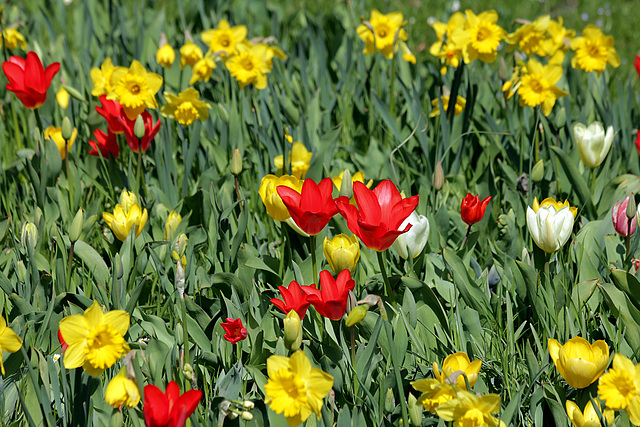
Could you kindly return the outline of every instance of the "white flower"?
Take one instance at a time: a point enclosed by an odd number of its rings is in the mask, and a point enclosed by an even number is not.
[[[571,234],[574,222],[574,213],[568,203],[562,204],[556,202],[552,199],[545,199],[539,207],[536,198],[533,209],[528,206],[526,219],[528,228],[536,245],[548,253],[553,253],[563,246],[567,241]]]
[[[603,162],[612,144],[614,135],[613,127],[609,125],[605,135],[604,126],[598,121],[592,123],[587,127],[580,123],[576,123],[573,128],[574,134],[577,141],[579,154],[584,164],[593,169]]]
[[[56,353],[52,357],[53,362],[57,362],[61,357],[61,355]]]
[[[412,258],[416,258],[422,251],[426,244],[429,234],[430,228],[428,219],[424,215],[419,215],[414,211],[401,225],[398,229],[403,230],[409,224],[413,224],[409,232],[399,235],[391,247],[405,260],[408,258],[410,253]]]

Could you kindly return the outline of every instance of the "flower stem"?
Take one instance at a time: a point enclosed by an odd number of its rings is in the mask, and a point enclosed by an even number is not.
[[[76,293],[75,286],[73,290],[70,289],[71,273],[72,269],[74,252],[74,246],[75,242],[71,242],[69,254],[69,256],[67,274],[67,281],[66,292]]]
[[[400,366],[398,366],[398,363],[396,351],[392,336],[392,330],[389,321],[385,319],[384,321],[391,359],[395,376],[396,383],[398,392],[398,397],[401,404],[401,408],[403,423],[404,426],[409,426],[408,414],[407,410],[406,401],[404,393],[402,380],[400,376]]]
[[[467,231],[465,236],[462,242],[460,249],[462,249],[467,241],[470,234],[471,225],[470,224],[467,228]]]
[[[38,109],[33,109],[36,120],[38,128],[39,128],[40,134],[42,137],[44,130],[41,118]]]
[[[187,316],[186,311],[186,304],[183,296],[181,299],[181,306],[182,316],[183,332],[184,354],[184,364],[190,364],[189,350],[188,337]],[[186,391],[190,390],[191,386],[191,381],[185,381],[185,389]]]
[[[320,283],[315,281],[318,280],[317,268],[316,255],[316,236],[311,234],[310,239],[310,248],[312,257],[313,273],[313,279],[312,283]]]
[[[284,222],[280,222],[281,235],[280,256],[279,270],[278,271],[281,281],[283,281],[284,263],[285,253],[285,249],[286,235],[287,235]]]
[[[397,307],[396,304],[395,295],[389,281],[386,270],[385,266],[385,262],[383,254],[381,251],[376,251],[377,255],[378,261],[383,278],[385,286],[386,293],[394,309]]]
[[[350,326],[350,330],[351,346],[350,350],[351,354],[351,359],[354,372],[353,382],[354,392],[354,404],[358,394],[358,382],[357,365],[356,361],[355,340],[355,335],[354,326]]]

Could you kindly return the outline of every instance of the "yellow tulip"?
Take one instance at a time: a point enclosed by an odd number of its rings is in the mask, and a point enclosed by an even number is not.
[[[134,226],[135,226],[136,238],[139,236],[146,224],[148,218],[148,214],[146,209],[143,210],[137,203],[130,206],[129,210],[125,210],[123,206],[118,204],[114,209],[113,214],[107,212],[103,212],[103,218],[107,225],[112,231],[115,236],[121,241],[125,240]]]
[[[124,210],[128,211],[130,207],[134,204],[139,204],[138,199],[136,194],[125,189],[124,188],[119,197],[118,203],[123,206]]]
[[[579,409],[578,405],[572,401],[566,400],[566,408],[567,414],[572,423],[576,427],[600,427],[601,425],[600,419],[591,401],[588,401],[583,412]],[[595,400],[599,410],[607,421],[607,425],[612,425],[614,418],[614,411],[610,409],[602,410],[599,401]]]
[[[454,425],[468,427],[486,426],[493,427],[497,426],[502,427],[506,424],[491,415],[500,411],[500,396],[496,394],[490,394],[479,396],[466,391],[459,391],[456,398],[440,405],[436,410],[437,415],[445,421],[455,421]]]
[[[114,408],[118,408],[123,405],[130,409],[137,406],[140,400],[140,392],[137,383],[126,376],[126,368],[123,368],[108,384],[105,391],[105,402]]]
[[[45,129],[44,134],[45,139],[49,139],[55,143],[60,153],[61,159],[65,159],[67,153],[71,148],[76,138],[78,133],[76,128],[73,129],[71,138],[66,142],[62,136],[62,127],[56,127],[50,126]]]
[[[354,235],[348,236],[344,234],[338,234],[331,239],[325,238],[323,244],[323,249],[326,260],[336,275],[346,268],[352,273],[353,273],[360,256],[360,248],[356,234]]]
[[[433,362],[433,373],[438,381],[443,382],[452,379],[451,376],[456,373],[460,374],[456,376],[455,385],[460,388],[466,389],[464,377],[461,373],[464,372],[468,379],[470,385],[472,388],[477,381],[482,362],[479,358],[471,362],[468,356],[465,352],[457,352],[446,357],[443,363],[442,371],[440,371],[436,362]]]
[[[169,240],[170,242],[173,238],[182,219],[181,215],[174,211],[171,211],[169,215],[165,224],[165,229],[164,236],[165,240]]]
[[[550,355],[558,371],[567,382],[571,386],[577,389],[585,388],[597,380],[603,373],[609,362],[609,348],[605,341],[599,340],[592,344],[581,337],[574,337],[561,346],[556,339],[549,339],[548,344]]]
[[[302,142],[294,142],[290,152],[289,153],[289,160],[290,162],[292,175],[299,179],[303,179],[310,166],[310,164],[313,153],[308,151]],[[280,173],[282,172],[284,167],[283,160],[284,158],[282,154],[278,156],[274,157],[274,164]]]
[[[277,192],[276,188],[281,185],[292,188],[299,192],[301,192],[303,182],[294,176],[286,175],[279,177],[269,174],[262,179],[259,190],[259,194],[266,208],[268,215],[278,221],[286,221],[290,216],[288,211]]]
[[[23,341],[12,329],[8,327],[4,318],[0,314],[0,371],[4,377],[5,373],[5,369],[2,360],[2,351],[10,353],[14,353],[18,351],[22,346]]]

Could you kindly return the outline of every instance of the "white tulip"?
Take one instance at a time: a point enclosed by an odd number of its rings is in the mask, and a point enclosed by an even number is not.
[[[579,154],[584,164],[593,169],[603,162],[612,144],[614,135],[613,126],[609,126],[605,135],[604,126],[598,121],[592,123],[587,127],[580,123],[576,123],[573,128],[574,134],[577,141]]]
[[[539,207],[537,212],[528,206],[526,219],[528,228],[536,245],[547,253],[553,253],[562,247],[567,241],[571,234],[574,222],[574,215],[568,205],[558,210],[553,204],[543,207]]]
[[[416,258],[421,253],[425,246],[429,235],[430,228],[428,218],[422,215],[419,215],[414,211],[401,225],[398,229],[403,230],[409,224],[413,224],[409,231],[398,236],[392,246],[392,247],[404,260],[408,259],[410,251],[412,258]]]

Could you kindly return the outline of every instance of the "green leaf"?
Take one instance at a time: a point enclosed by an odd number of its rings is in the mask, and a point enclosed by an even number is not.
[[[591,191],[586,182],[578,170],[574,161],[569,158],[565,151],[558,147],[551,145],[550,148],[558,158],[563,169],[571,182],[573,188],[577,193],[583,208],[587,209],[588,215],[591,219],[596,218],[596,212],[592,202]]]
[[[74,252],[83,262],[91,272],[98,283],[105,284],[109,282],[110,274],[106,264],[98,252],[88,244],[81,240],[75,241]]]

